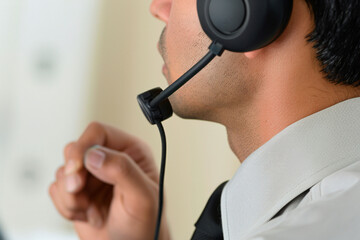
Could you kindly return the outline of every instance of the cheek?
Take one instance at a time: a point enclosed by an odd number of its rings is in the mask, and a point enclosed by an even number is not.
[[[171,80],[174,81],[190,68],[198,60],[206,53],[209,41],[204,41],[204,34],[201,28],[200,23],[197,17],[196,6],[186,9],[181,11],[184,7],[179,6],[181,1],[178,1],[176,5],[174,2],[167,27],[166,38],[166,45],[168,57],[168,64]]]
[[[173,1],[167,26],[171,32],[177,35],[182,35],[187,34],[185,35],[193,34],[200,31],[201,29],[200,23],[198,19],[196,4],[196,1],[190,0],[192,1],[185,0]]]

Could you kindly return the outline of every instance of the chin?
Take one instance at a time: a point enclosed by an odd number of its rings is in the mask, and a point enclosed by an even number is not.
[[[174,114],[183,119],[188,119],[205,120],[209,120],[209,117],[206,115],[209,115],[209,111],[204,111],[205,108],[203,107],[198,106],[189,104],[185,104],[185,102],[183,101],[177,101],[173,96],[169,99],[172,106]]]

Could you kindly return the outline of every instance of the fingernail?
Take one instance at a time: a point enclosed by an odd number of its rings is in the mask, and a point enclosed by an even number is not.
[[[90,224],[91,225],[95,227],[100,228],[102,225],[102,219],[99,213],[95,207],[95,206],[91,205],[88,209],[87,212],[87,217]]]
[[[86,161],[87,165],[89,165],[94,168],[97,169],[101,168],[105,159],[105,153],[99,150],[95,149],[89,149],[86,155]]]
[[[80,187],[81,181],[80,176],[77,174],[72,174],[74,175],[67,176],[65,182],[66,180],[66,189],[69,193],[73,193],[74,192]]]
[[[65,169],[65,173],[66,175],[70,175],[75,172],[77,171],[78,165],[76,161],[72,159],[70,159],[66,164]]]

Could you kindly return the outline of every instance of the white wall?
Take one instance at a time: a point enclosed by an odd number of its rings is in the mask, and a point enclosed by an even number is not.
[[[5,50],[5,55],[1,56],[1,65],[6,67],[1,70],[1,117],[1,134],[5,133],[6,138],[2,137],[1,159],[0,204],[0,218],[9,239],[31,239],[34,233],[36,237],[41,233],[63,231],[70,229],[70,225],[65,223],[55,210],[48,196],[48,186],[53,181],[55,169],[63,162],[62,155],[62,149],[66,142],[78,136],[88,115],[87,103],[91,89],[91,69],[93,62],[96,24],[99,9],[97,0],[68,1],[46,0],[1,0],[0,15],[2,19],[0,48]]]

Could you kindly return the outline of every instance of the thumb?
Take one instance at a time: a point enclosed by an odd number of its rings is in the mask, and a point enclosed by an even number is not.
[[[85,167],[93,176],[106,183],[112,185],[118,189],[122,193],[124,193],[129,196],[130,195],[135,194],[136,196],[149,194],[149,185],[151,184],[144,172],[140,168],[127,154],[109,149],[104,147],[99,146],[95,146],[89,149],[88,149],[85,155]]]

